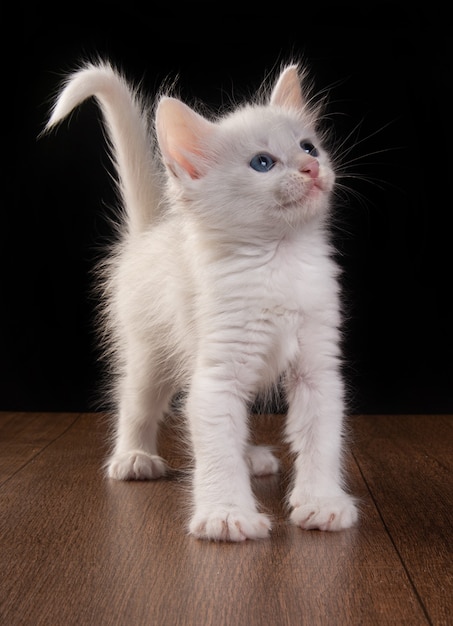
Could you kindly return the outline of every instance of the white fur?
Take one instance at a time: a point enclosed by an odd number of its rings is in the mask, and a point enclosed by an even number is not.
[[[278,472],[278,463],[269,449],[248,445],[247,411],[257,394],[283,381],[289,405],[286,435],[295,456],[295,474],[289,501],[292,521],[303,528],[337,530],[351,526],[358,519],[353,499],[343,491],[341,467],[344,394],[340,370],[340,320],[338,269],[332,259],[327,228],[334,177],[333,169],[316,133],[316,115],[308,105],[297,66],[286,66],[268,95],[211,122],[174,97],[160,97],[155,115],[157,142],[164,168],[153,155],[157,143],[149,123],[150,114],[136,90],[107,63],[85,66],[70,77],[57,100],[48,128],[58,123],[84,99],[94,94],[102,107],[117,170],[124,211],[122,234],[106,266],[103,285],[109,346],[116,369],[117,414],[115,444],[107,465],[109,477],[124,480],[157,478],[165,472],[165,463],[158,455],[156,440],[158,425],[176,391],[187,391],[185,408],[194,455],[193,496],[194,512],[188,528],[195,537],[234,541],[266,537],[271,527],[270,519],[259,511],[251,490],[250,476]],[[249,165],[253,155],[265,152],[276,158],[276,164],[269,172],[258,172]],[[300,148],[301,139],[313,143],[320,155],[312,156]]]

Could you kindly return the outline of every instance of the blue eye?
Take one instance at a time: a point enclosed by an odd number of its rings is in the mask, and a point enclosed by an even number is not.
[[[319,153],[315,146],[310,142],[306,140],[304,140],[300,142],[300,146],[304,152],[305,152],[311,156],[315,157],[319,157]]]
[[[267,172],[272,169],[276,162],[269,154],[264,153],[262,154],[258,154],[253,157],[250,162],[250,166],[255,170],[259,172]]]

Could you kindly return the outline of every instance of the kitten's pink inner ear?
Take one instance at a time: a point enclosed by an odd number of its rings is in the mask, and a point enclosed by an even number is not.
[[[156,113],[156,128],[159,145],[164,158],[174,173],[179,169],[173,167],[175,163],[186,171],[192,179],[200,178],[204,174],[206,163],[206,139],[213,129],[214,125],[176,98],[163,97],[158,105]]]
[[[281,74],[272,92],[271,96],[270,103],[274,105],[281,106],[288,109],[302,109],[305,105],[305,101],[303,97],[301,87],[297,66],[293,65],[286,68]]]

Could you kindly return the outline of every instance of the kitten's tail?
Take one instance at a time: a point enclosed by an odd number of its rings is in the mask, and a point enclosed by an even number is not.
[[[101,62],[94,64],[87,64],[69,76],[55,102],[45,132],[58,124],[77,106],[93,95],[100,105],[111,146],[112,159],[118,175],[118,186],[124,205],[126,226],[129,233],[140,232],[149,225],[157,210],[161,194],[160,190],[158,168],[153,151],[153,141],[150,129],[150,112],[145,106],[137,89],[132,88],[123,76],[108,63]]]

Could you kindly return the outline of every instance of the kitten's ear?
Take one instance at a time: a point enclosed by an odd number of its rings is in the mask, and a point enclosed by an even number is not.
[[[205,172],[209,161],[206,148],[208,138],[213,131],[214,125],[178,99],[170,97],[164,97],[160,100],[156,113],[156,128],[159,145],[166,164],[177,177],[181,167],[193,179],[200,178]]]
[[[302,93],[301,84],[297,65],[292,65],[284,69],[277,81],[271,94],[270,104],[280,106],[289,109],[304,109],[306,104]]]

